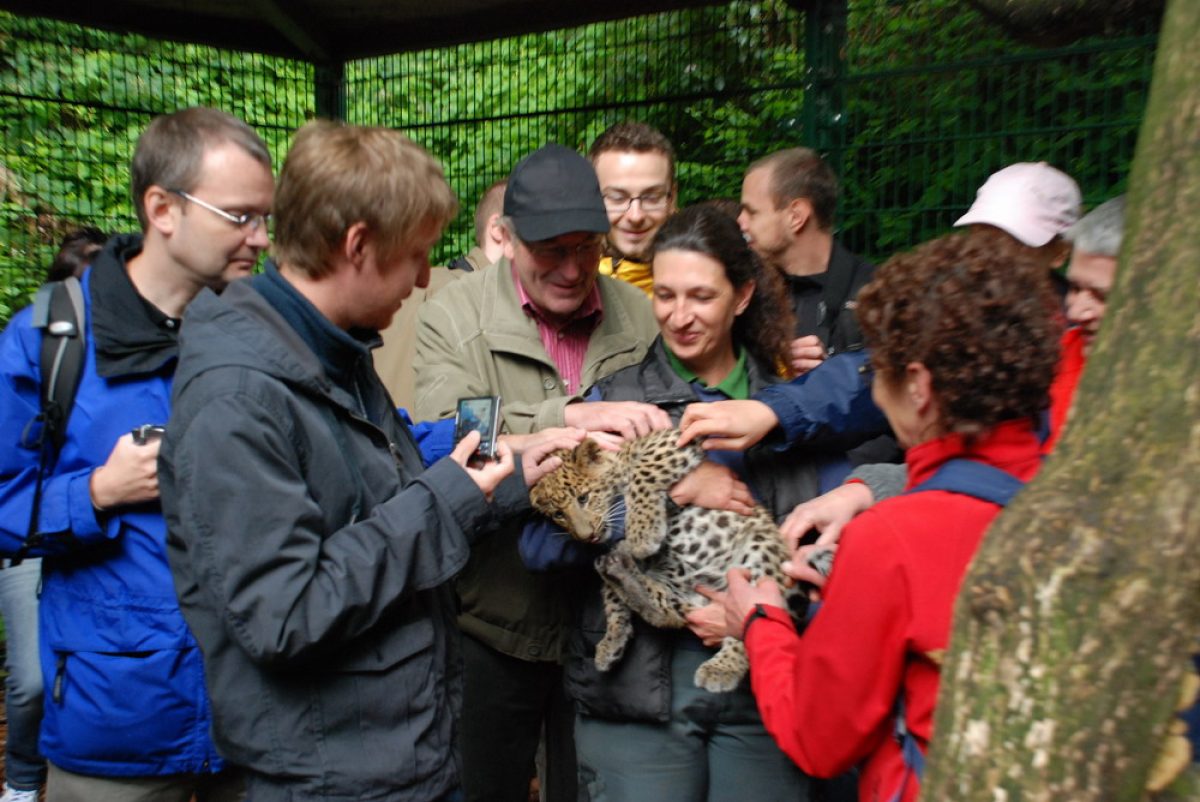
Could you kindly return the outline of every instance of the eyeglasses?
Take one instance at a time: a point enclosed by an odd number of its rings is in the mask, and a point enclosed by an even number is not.
[[[671,192],[660,189],[655,189],[636,196],[630,196],[626,193],[610,191],[603,194],[603,202],[608,212],[622,214],[628,211],[634,201],[639,202],[642,210],[646,212],[658,212],[666,209],[671,198]]]
[[[219,216],[241,228],[248,228],[252,233],[260,228],[266,228],[269,224],[271,217],[270,213],[265,214],[252,212],[245,212],[238,214],[224,210],[194,196],[187,192],[177,189],[166,190]]]
[[[562,263],[573,257],[580,262],[598,259],[602,243],[600,239],[586,241],[575,246],[553,245],[542,243],[522,243],[536,261]]]

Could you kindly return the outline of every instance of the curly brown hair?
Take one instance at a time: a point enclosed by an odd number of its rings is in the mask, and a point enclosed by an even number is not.
[[[734,342],[748,350],[764,368],[790,378],[789,347],[795,325],[794,313],[788,299],[786,287],[779,271],[766,268],[747,244],[735,220],[710,205],[700,204],[686,208],[670,217],[656,235],[652,248],[654,254],[669,250],[689,251],[709,256],[722,265],[728,279],[736,290],[753,281],[755,288],[746,310],[734,320],[732,333]]]
[[[1061,328],[1056,315],[1056,302],[1044,263],[1029,256],[1029,250],[968,236],[950,235],[928,242],[883,264],[858,296],[857,312],[875,369],[888,383],[901,380],[909,363],[920,362],[929,370],[944,431],[973,435],[1007,419],[1036,415],[1048,405],[1048,391],[1055,372]]]

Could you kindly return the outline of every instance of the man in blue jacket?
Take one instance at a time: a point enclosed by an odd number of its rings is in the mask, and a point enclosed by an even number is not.
[[[211,715],[204,690],[201,656],[181,614],[167,564],[166,527],[159,504],[156,439],[134,438],[132,429],[167,422],[180,319],[186,306],[203,287],[222,289],[231,279],[249,274],[268,242],[266,228],[274,187],[269,154],[261,139],[243,122],[218,110],[195,108],[156,118],[139,139],[132,163],[132,193],[143,234],[115,236],[94,259],[82,282],[87,342],[79,383],[61,447],[39,481],[39,395],[42,332],[34,327],[29,308],[17,314],[0,338],[0,535],[0,550],[12,554],[24,544],[40,484],[35,531],[25,546],[26,553],[44,555],[40,626],[45,708],[40,745],[49,762],[48,799],[52,802],[111,800],[235,800],[243,797],[241,778],[227,769],[210,740]]]

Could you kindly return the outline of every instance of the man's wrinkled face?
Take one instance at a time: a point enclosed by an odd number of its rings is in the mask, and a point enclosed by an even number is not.
[[[594,287],[598,273],[603,240],[601,235],[588,232],[571,232],[546,240],[528,243],[522,241],[506,230],[505,254],[512,265],[523,288],[530,299],[548,319],[554,322],[566,322],[583,304]]]
[[[1066,300],[1066,312],[1069,323],[1082,329],[1089,344],[1096,334],[1105,314],[1108,295],[1112,287],[1117,268],[1117,258],[1093,254],[1076,248],[1072,254],[1067,272],[1068,290]]]
[[[668,157],[660,152],[606,151],[596,157],[594,164],[610,222],[612,227],[608,235],[609,246],[615,255],[631,260],[643,262],[649,261],[649,250],[655,234],[675,209],[675,194]]]
[[[742,208],[738,218],[738,223],[749,245],[766,262],[775,264],[788,247],[791,239],[787,224],[787,207],[777,208],[770,191],[771,170],[762,168],[750,171],[743,180],[741,199]]]

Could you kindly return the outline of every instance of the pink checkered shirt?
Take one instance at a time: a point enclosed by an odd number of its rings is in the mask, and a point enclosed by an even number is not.
[[[583,361],[587,351],[591,335],[602,320],[603,311],[599,288],[594,285],[591,291],[569,321],[557,327],[549,321],[529,297],[514,270],[513,276],[523,311],[536,321],[541,342],[563,381],[569,395],[579,391],[582,378]]]

